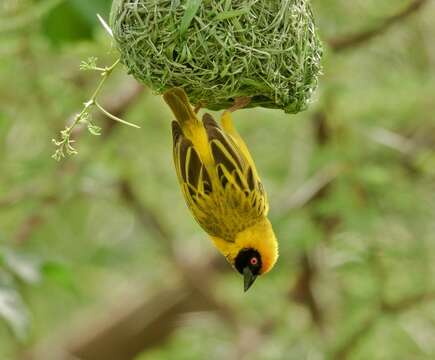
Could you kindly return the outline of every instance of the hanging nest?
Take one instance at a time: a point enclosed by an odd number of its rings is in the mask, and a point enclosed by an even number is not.
[[[236,97],[251,97],[250,107],[258,106],[282,109],[288,113],[296,113],[305,109],[317,85],[317,79],[321,70],[322,46],[316,32],[309,0],[247,0],[233,1],[211,0],[114,0],[111,13],[111,24],[116,44],[121,54],[122,61],[133,76],[159,94],[172,87],[183,86],[193,104],[199,104],[215,111],[230,107]]]

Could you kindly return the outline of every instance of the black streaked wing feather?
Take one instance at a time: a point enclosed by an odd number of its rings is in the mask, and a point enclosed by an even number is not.
[[[191,196],[198,195],[198,193],[202,192],[206,194],[212,191],[210,178],[202,162],[191,141],[185,137],[179,124],[175,120],[172,123],[172,128],[174,147],[174,160],[180,182],[186,184]]]
[[[236,147],[228,137],[227,137],[211,115],[206,113],[203,117],[203,122],[210,142],[215,140],[222,144],[224,149],[229,153],[230,157],[228,157],[223,154],[217,154],[218,158],[214,160],[218,163],[225,162],[227,166],[226,167],[228,171],[232,172],[233,168],[230,168],[236,166],[241,170],[244,164],[242,158],[238,152]],[[231,164],[234,162],[236,164]]]
[[[204,125],[207,130],[211,144],[211,149],[214,159],[217,164],[217,170],[222,186],[225,188],[230,181],[238,185],[239,189],[243,192],[244,196],[249,199],[252,209],[258,216],[267,214],[268,209],[267,202],[267,196],[262,185],[255,172],[249,160],[240,149],[236,140],[229,134],[223,131],[210,115],[206,114],[203,119]],[[253,213],[251,216],[255,216]]]
[[[246,177],[247,179],[249,190],[253,191],[254,189],[255,191],[256,181],[257,180],[255,180],[252,168],[249,166],[248,168]]]
[[[203,122],[210,144],[210,149],[215,162],[218,175],[221,183],[224,188],[228,184],[229,179],[225,172],[233,179],[240,189],[245,189],[247,186],[243,178],[243,176],[247,163],[243,156],[239,151],[236,144],[225,134],[210,114],[204,114],[203,118]]]

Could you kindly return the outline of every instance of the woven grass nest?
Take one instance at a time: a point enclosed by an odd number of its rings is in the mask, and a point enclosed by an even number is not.
[[[251,97],[250,107],[258,106],[283,109],[286,113],[296,113],[305,109],[316,87],[321,65],[322,45],[317,35],[309,0],[113,0],[110,21],[116,44],[121,54],[122,61],[133,76],[159,94],[172,87],[179,86],[184,88],[192,102],[212,110],[219,110],[230,107],[236,97]]]

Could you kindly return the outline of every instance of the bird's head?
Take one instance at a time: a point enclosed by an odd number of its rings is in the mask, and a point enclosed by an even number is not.
[[[238,234],[235,240],[235,248],[234,255],[230,261],[235,268],[244,278],[244,290],[247,291],[252,285],[258,276],[267,272],[273,267],[276,262],[278,255],[278,245],[271,225],[268,219],[264,217],[264,220],[252,226]]]
[[[278,244],[270,221],[265,217],[253,225],[238,233],[233,241],[230,242],[218,237],[211,236],[212,240],[221,253],[225,256],[228,261],[244,278],[244,290],[247,291],[252,285],[257,277],[271,270],[276,262],[278,257]]]

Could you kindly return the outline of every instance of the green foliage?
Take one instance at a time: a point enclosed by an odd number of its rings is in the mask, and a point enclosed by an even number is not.
[[[92,38],[95,26],[97,22],[96,14],[100,14],[107,17],[111,1],[109,0],[70,0],[66,1],[62,1],[43,19],[42,24],[44,33],[54,45],[61,45],[65,43],[89,40]]]

